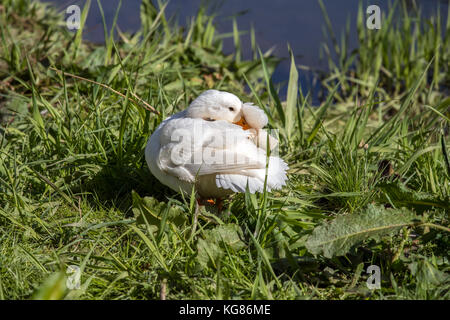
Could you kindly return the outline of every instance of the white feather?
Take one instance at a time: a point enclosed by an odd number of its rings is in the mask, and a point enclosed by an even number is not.
[[[256,106],[251,103],[245,103],[242,107],[242,112],[245,119],[249,126],[256,129],[260,129],[267,125],[268,121],[268,120],[267,116],[263,110]]]
[[[251,130],[244,130],[239,126],[225,120],[209,121],[204,120],[199,112],[201,105],[195,103],[196,117],[189,116],[189,108],[172,116],[161,123],[150,138],[145,150],[145,156],[150,170],[154,176],[164,184],[175,190],[190,194],[193,184],[197,186],[197,192],[204,197],[219,197],[234,192],[245,192],[247,185],[251,193],[263,191],[266,174],[266,149],[257,143],[265,133],[258,134],[259,140],[255,141]],[[267,172],[267,191],[279,189],[287,183],[286,171],[288,167],[280,157],[270,156]],[[227,100],[230,95],[234,97],[229,101],[209,100],[209,103],[216,103],[221,107],[225,104],[227,111],[232,102],[236,108],[236,112],[241,112],[236,103],[236,96],[227,93],[220,98]],[[256,122],[260,124],[267,122],[267,118],[262,110],[253,106],[249,108],[244,105],[242,109],[253,110],[245,114],[259,117]],[[213,96],[219,95],[216,91]]]

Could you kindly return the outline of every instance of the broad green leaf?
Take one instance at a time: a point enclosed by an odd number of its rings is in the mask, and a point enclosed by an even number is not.
[[[209,266],[216,268],[218,260],[224,256],[227,250],[231,249],[236,252],[244,248],[245,244],[241,240],[239,235],[241,231],[237,225],[233,224],[228,224],[226,225],[221,225],[211,230],[204,231],[204,239],[199,239],[197,243],[197,260],[202,268]]]
[[[436,195],[428,193],[418,191],[408,188],[405,184],[398,180],[391,182],[387,182],[379,184],[379,188],[383,191],[386,196],[386,201],[392,202],[395,206],[400,207],[404,207],[413,208],[416,212],[420,213],[426,210],[432,209],[432,207],[443,208],[450,210],[450,203],[447,201],[439,199]]]
[[[316,255],[321,254],[328,258],[345,255],[352,247],[370,238],[379,239],[382,235],[391,234],[397,232],[403,227],[411,224],[417,217],[414,213],[406,209],[386,209],[381,206],[377,206],[370,204],[367,209],[356,214],[351,214],[340,216],[330,222],[327,222],[316,228],[306,243],[306,248],[312,253]]]
[[[143,218],[143,214],[150,225],[154,225],[159,226],[161,222],[164,213],[167,207],[169,207],[169,211],[167,215],[167,222],[175,224],[173,225],[179,226],[183,224],[187,221],[187,217],[183,213],[181,208],[177,206],[171,206],[168,204],[163,202],[159,202],[155,199],[151,197],[147,197],[141,198],[137,193],[133,191],[132,193],[133,205],[133,212],[136,218],[136,224],[145,224],[145,220]]]
[[[220,246],[215,243],[208,242],[203,239],[199,239],[197,243],[197,261],[203,269],[210,266],[217,268],[217,262],[224,254]]]
[[[239,234],[241,233],[241,229],[237,225],[233,224],[227,224],[225,225],[221,225],[211,230],[205,231],[205,239],[210,242],[215,242],[219,244],[224,244],[228,246],[234,250],[234,251],[238,251],[242,249],[245,245],[241,240]]]

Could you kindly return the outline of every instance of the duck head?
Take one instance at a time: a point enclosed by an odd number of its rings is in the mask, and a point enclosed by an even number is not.
[[[233,94],[227,92],[215,90],[207,90],[195,99],[189,106],[186,112],[186,116],[192,118],[201,118],[208,121],[223,120],[233,123],[238,123],[242,117],[242,108],[243,104],[239,98]]]

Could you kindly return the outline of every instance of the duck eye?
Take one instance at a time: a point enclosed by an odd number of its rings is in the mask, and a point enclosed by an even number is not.
[[[234,112],[234,108],[233,107],[229,107],[229,110],[233,112]]]

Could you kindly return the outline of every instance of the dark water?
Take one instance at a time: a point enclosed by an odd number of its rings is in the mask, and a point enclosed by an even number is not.
[[[216,21],[219,32],[223,33],[232,31],[232,17],[236,16],[239,30],[250,30],[251,25],[255,28],[256,40],[263,52],[273,47],[275,55],[282,58],[288,57],[287,42],[291,46],[295,55],[297,64],[307,66],[313,69],[326,69],[326,61],[320,59],[319,52],[321,45],[324,41],[323,30],[325,26],[323,15],[317,0],[212,0],[208,1],[196,0],[171,0],[166,10],[168,16],[176,15],[180,25],[186,25],[189,18],[194,15],[203,2],[218,13]],[[356,22],[359,0],[323,0],[331,22],[333,30],[337,37],[344,31],[347,19],[350,19],[350,49],[357,46],[356,29]],[[135,32],[140,26],[140,0],[123,0],[118,17],[118,26],[122,31]],[[104,40],[103,25],[97,1],[93,0],[87,21],[87,30],[84,38],[95,42],[100,42]],[[433,15],[439,6],[445,23],[449,0],[416,0],[415,3],[421,8],[424,17]],[[107,25],[111,27],[119,0],[101,0]],[[273,76],[274,83],[287,80],[289,75],[289,62],[286,58],[279,66]],[[383,15],[389,13],[390,1],[380,0],[362,0],[363,8],[374,4],[380,7]],[[317,88],[313,81],[314,73],[300,70],[300,80],[303,88]],[[65,10],[70,4],[84,5],[85,0],[45,0],[54,4],[61,10]],[[241,37],[244,58],[251,57],[250,35],[246,34]],[[233,39],[225,39],[224,48],[224,53],[230,53],[234,51]],[[409,7],[413,6],[414,0],[405,0]]]

